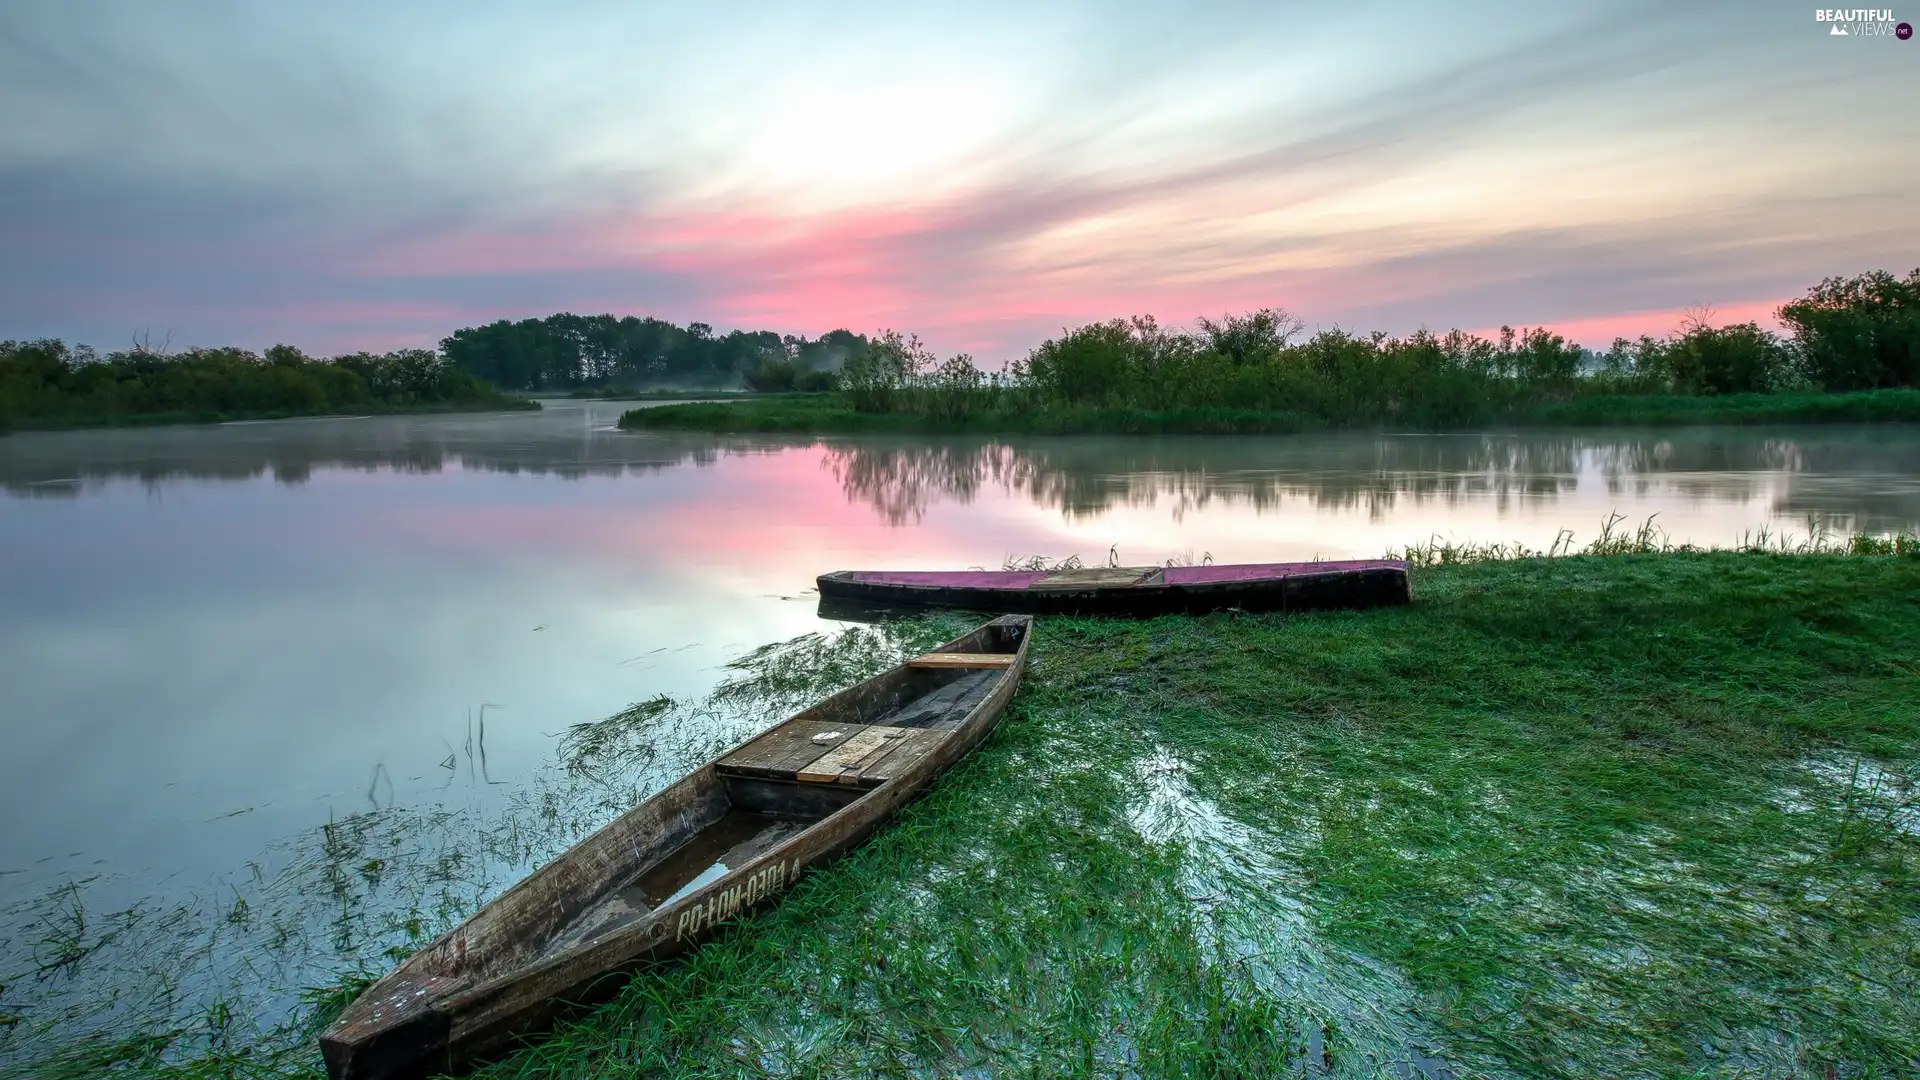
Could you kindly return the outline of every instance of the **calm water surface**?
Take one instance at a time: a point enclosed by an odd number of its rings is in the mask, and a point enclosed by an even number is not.
[[[540,414],[322,420],[152,430],[20,435],[0,440],[0,911],[0,956],[30,956],[46,925],[45,898],[64,887],[97,910],[216,893],[272,861],[266,853],[331,821],[506,804],[537,789],[560,732],[661,694],[697,699],[725,676],[725,664],[762,645],[841,626],[815,617],[814,576],[846,567],[997,567],[1010,557],[1079,555],[1132,563],[1368,556],[1434,536],[1546,546],[1564,528],[1587,540],[1610,513],[1656,520],[1674,541],[1730,545],[1752,530],[1910,531],[1920,527],[1920,427],[1844,427],[1324,437],[770,440],[623,434],[611,426],[626,404],[553,402]]]

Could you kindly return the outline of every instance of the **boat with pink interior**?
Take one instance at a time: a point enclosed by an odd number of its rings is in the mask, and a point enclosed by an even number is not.
[[[1371,607],[1409,603],[1412,595],[1405,561],[1383,559],[1316,562],[1152,567],[1120,567],[1007,570],[918,571],[906,570],[838,571],[817,578],[823,615],[865,608],[936,607],[999,613],[1145,616],[1225,610],[1270,611]]]

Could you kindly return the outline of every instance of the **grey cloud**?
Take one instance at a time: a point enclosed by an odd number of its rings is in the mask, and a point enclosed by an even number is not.
[[[1841,140],[1874,166],[1833,178],[1864,201],[1836,207],[1814,192],[1779,191],[1723,204],[1704,217],[1517,231],[1317,276],[1273,275],[1223,283],[1234,295],[1329,297],[1309,318],[1389,329],[1555,319],[1795,291],[1823,274],[1893,264],[1920,245],[1920,222],[1899,195],[1920,186],[1913,110],[1822,111],[1807,95],[1825,85],[1888,101],[1917,82],[1911,58],[1893,50],[1838,52],[1816,37],[1802,7],[1626,5],[1570,17],[1535,5],[1470,9],[1447,39],[1428,49],[1395,26],[1415,8],[1306,5],[1131,12],[1102,6],[1052,18],[1042,46],[1022,44],[1036,65],[1034,119],[988,151],[989,181],[909,235],[863,242],[886,275],[937,321],[942,310],[1024,289],[1008,279],[1007,254],[1039,231],[1221,186],[1267,184],[1267,210],[1292,208],[1453,155],[1507,147],[1537,131],[1590,127],[1598,114],[1692,87],[1706,139],[1733,122]],[[0,336],[58,334],[112,344],[142,326],[176,325],[197,342],[293,340],[349,348],[356,332],[435,339],[461,321],[562,309],[634,311],[717,321],[737,297],[809,281],[820,269],[770,248],[697,268],[369,274],[384,251],[477,233],[564,231],[597,221],[653,216],[679,165],[582,158],[567,145],[620,118],[675,108],[672,98],[609,102],[598,84],[624,45],[587,41],[580,76],[524,101],[489,92],[484,66],[548,48],[570,23],[563,13],[539,43],[513,41],[485,8],[445,8],[446,37],[410,66],[407,41],[355,44],[354,8],[319,41],[299,39],[300,22],[263,8],[151,7],[127,29],[89,36],[81,22],[133,6],[27,4],[0,9],[0,145]],[[1211,71],[1303,61],[1341,34],[1377,34],[1367,84],[1330,83],[1310,105],[1284,99],[1175,138],[1152,164],[1114,173],[1085,165],[1118,128]],[[984,316],[940,333],[999,342],[1008,356],[1072,318],[1131,313],[1080,311],[1067,295],[1057,316]],[[1230,264],[1325,241],[1305,235],[1172,244],[1156,253],[1188,269]],[[1141,259],[1118,271],[1091,258],[1047,268],[1087,275],[1117,296],[1176,296]],[[389,312],[322,323],[328,310]],[[694,39],[649,40],[655,54]],[[1705,198],[1718,178],[1693,178]],[[805,39],[788,48],[813,63]]]

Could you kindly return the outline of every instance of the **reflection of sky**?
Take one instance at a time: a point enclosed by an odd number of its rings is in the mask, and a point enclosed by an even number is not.
[[[680,441],[605,430],[620,406],[557,403],[540,415],[430,418],[19,436],[0,446],[0,727],[0,868],[35,879],[96,864],[148,876],[237,866],[278,836],[364,808],[375,767],[385,768],[377,802],[431,803],[448,776],[437,764],[468,739],[468,713],[486,702],[490,774],[510,787],[551,754],[552,735],[658,693],[695,694],[714,684],[726,659],[818,627],[809,590],[817,573],[856,567],[988,567],[1033,554],[1147,562],[1211,553],[1218,562],[1371,555],[1430,536],[1548,545],[1563,527],[1588,540],[1608,513],[1657,518],[1675,540],[1726,545],[1761,525],[1804,532],[1807,512],[1839,529],[1920,527],[1920,437],[1901,427],[1504,436],[1339,436],[1261,439],[739,442]],[[85,478],[48,495],[42,480]]]
[[[293,342],[317,350],[434,342],[457,325],[564,310],[630,312],[813,334],[837,326],[915,328],[940,348],[1006,360],[1066,323],[1149,311],[1169,321],[1277,302],[1316,322],[1395,331],[1549,322],[1588,342],[1673,327],[1690,304],[1749,319],[1828,274],[1908,267],[1920,233],[1920,126],[1911,43],[1829,37],[1808,8],[1781,0],[1671,4],[1221,4],[715,5],[458,2],[315,5],[19,0],[0,9],[0,338],[62,335],[112,347],[144,328],[189,344]]]

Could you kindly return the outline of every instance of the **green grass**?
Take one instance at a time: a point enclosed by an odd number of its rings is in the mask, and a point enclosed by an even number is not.
[[[1920,422],[1920,390],[1892,389],[1849,393],[1740,394],[1717,396],[1597,396],[1538,406],[1523,416],[1524,423],[1542,426],[1591,426],[1614,425],[1815,423]]]
[[[1511,559],[1512,549],[1419,547],[1413,606],[1359,613],[1040,622],[1029,676],[995,735],[869,843],[686,961],[639,976],[616,999],[485,1070],[486,1077],[925,1076],[1398,1076],[1417,1058],[1431,1075],[1559,1077],[1910,1076],[1920,1047],[1920,561],[1911,542],[1802,547],[1862,555],[1676,552]],[[753,675],[722,690],[785,706],[846,682],[955,627],[951,616],[852,639],[811,636],[742,661]],[[291,1075],[311,1058],[243,1063],[230,1046],[217,1055],[138,1059],[121,1070],[137,1076]],[[649,703],[567,738],[600,768],[651,747],[641,732],[665,707]],[[1608,552],[1658,545],[1609,531]]]
[[[1326,425],[1294,413],[1206,407],[1153,411],[1124,408],[1065,407],[1027,412],[981,411],[946,417],[900,412],[859,412],[847,406],[835,395],[807,395],[807,400],[686,404],[628,411],[619,422],[622,428],[688,430],[722,433],[795,433],[818,434],[884,433],[995,434],[1272,434],[1322,430]]]
[[[737,389],[710,389],[688,388],[648,390],[623,390],[616,388],[584,388],[557,395],[575,399],[648,400],[674,401],[700,399],[719,399],[749,401],[784,400],[820,400],[832,396],[826,392],[772,391],[757,391]]]
[[[946,417],[907,412],[858,412],[837,395],[822,394],[667,406],[630,411],[619,421],[622,428],[688,430],[721,433],[852,434],[856,433],[1013,434],[1256,434],[1318,431],[1342,426],[1311,414],[1210,407],[1194,407],[1156,411],[1127,408],[1053,407],[1038,409],[984,409]],[[1477,416],[1464,427],[1513,426],[1567,426],[1861,422],[1920,422],[1920,391],[1900,389],[1841,394],[1752,394],[1717,396],[1596,396],[1530,406],[1511,413]]]

